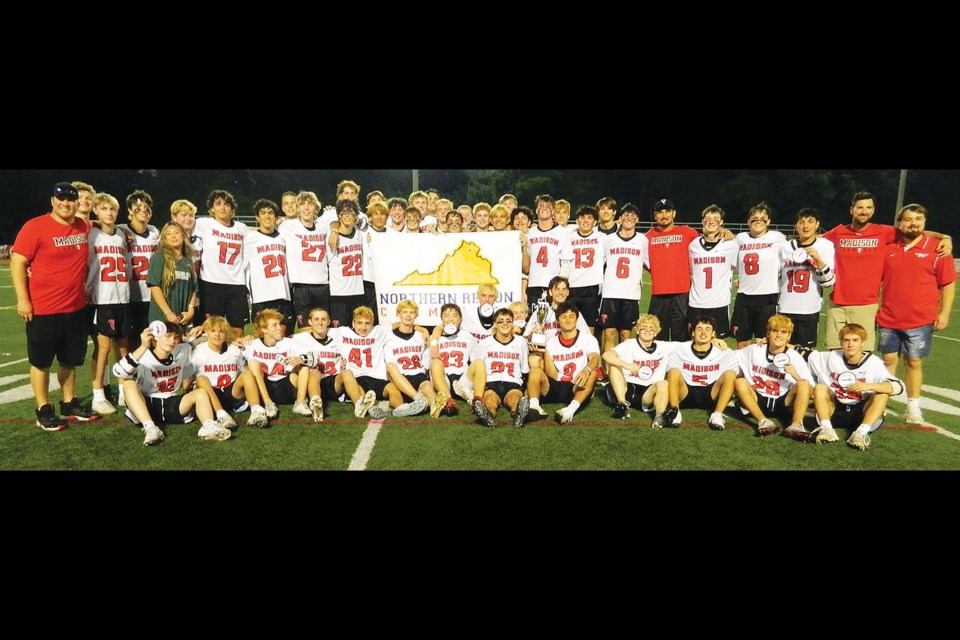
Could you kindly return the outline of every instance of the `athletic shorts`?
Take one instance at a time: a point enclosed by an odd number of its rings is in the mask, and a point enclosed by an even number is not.
[[[730,333],[729,305],[715,308],[700,308],[688,307],[687,314],[688,332],[692,337],[696,319],[701,316],[707,316],[713,318],[716,336],[722,339],[728,337]]]
[[[309,313],[312,308],[321,307],[329,311],[330,307],[330,301],[329,284],[291,284],[291,295],[294,308],[294,312],[297,322],[300,327],[308,327]]]
[[[83,364],[86,356],[87,340],[86,328],[89,324],[89,312],[86,307],[71,313],[39,315],[34,315],[31,321],[26,323],[27,346],[28,360],[32,366],[45,370],[50,367],[55,356],[61,365],[69,367],[77,367]]]
[[[351,326],[353,312],[357,307],[364,306],[366,302],[365,296],[362,294],[351,296],[330,296],[330,309],[331,327]]]
[[[217,316],[225,317],[233,328],[244,328],[249,322],[248,292],[245,285],[235,285],[205,282],[202,278],[199,282],[199,293],[204,317]]]
[[[815,349],[817,344],[817,338],[819,318],[819,313],[814,313],[810,314],[783,314],[792,320],[794,325],[793,331],[789,342],[794,345],[807,347],[811,349]]]
[[[716,405],[716,401],[710,396],[715,383],[712,383],[706,386],[696,385],[688,385],[688,394],[680,403],[680,408],[697,408],[707,410],[712,412]]]
[[[630,330],[634,327],[639,317],[639,304],[637,300],[633,300],[609,298],[606,298],[601,301],[600,310],[600,321],[605,329]]]
[[[752,295],[737,293],[732,321],[733,337],[740,342],[748,341],[752,339],[765,337],[767,331],[766,326],[768,319],[777,313],[777,304],[778,294],[770,294]]]
[[[540,399],[544,402],[549,403],[559,403],[568,404],[573,398],[575,390],[572,382],[566,382],[555,380],[548,376],[548,392]]]
[[[266,302],[252,303],[252,313],[254,320],[259,313],[265,309],[274,309],[283,315],[282,323],[286,329],[286,336],[289,337],[293,335],[296,330],[296,321],[293,304],[290,300],[280,299]]]
[[[341,401],[342,392],[337,394],[335,382],[336,380],[336,375],[327,375],[320,380],[321,397],[326,400],[335,401]]]
[[[125,304],[118,304],[114,305],[95,305],[91,307],[92,313],[91,321],[93,329],[93,335],[101,335],[113,339],[117,339],[129,336],[133,329],[132,323],[129,312],[129,306]]]
[[[415,391],[418,391],[420,385],[424,382],[429,380],[428,374],[424,373],[418,373],[410,376],[404,375],[403,377],[407,379],[413,387]]]
[[[297,387],[291,382],[289,374],[283,379],[274,381],[269,379],[264,380],[268,392],[272,401],[278,405],[286,405],[296,403]]]
[[[213,389],[222,407],[230,413],[237,413],[245,411],[250,408],[245,398],[234,398],[232,394],[234,383],[231,383],[229,386],[222,389],[216,388]]]
[[[356,377],[356,381],[363,391],[367,391],[374,390],[378,399],[384,398],[384,387],[388,384],[388,380],[376,378],[364,375]]]
[[[601,302],[601,297],[599,284],[592,286],[571,288],[568,302],[575,304],[585,321],[588,327],[597,327],[599,323],[599,310]]]
[[[180,414],[180,404],[183,399],[183,395],[174,395],[163,398],[153,397],[145,397],[144,399],[150,414],[151,420],[159,426],[167,423],[178,424],[186,424],[194,421],[194,415],[192,410],[185,415]],[[127,409],[125,415],[133,424],[138,425],[142,424],[135,417],[129,409]]]
[[[645,385],[639,385],[628,382],[625,394],[625,400],[627,404],[633,408],[642,409],[642,399],[649,387]],[[606,390],[606,398],[610,406],[614,406],[618,401],[611,385],[607,385]]]
[[[522,393],[523,389],[519,384],[512,382],[500,381],[488,382],[484,390],[493,392],[500,398],[501,402],[505,402],[505,397],[508,392],[515,389]]]

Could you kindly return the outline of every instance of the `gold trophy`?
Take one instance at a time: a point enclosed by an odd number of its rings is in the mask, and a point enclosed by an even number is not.
[[[550,307],[546,300],[546,292],[544,292],[538,301],[531,306],[532,315],[536,318],[537,324],[537,328],[531,335],[531,344],[541,348],[545,347],[547,338],[544,332],[544,326],[545,319],[550,311]]]

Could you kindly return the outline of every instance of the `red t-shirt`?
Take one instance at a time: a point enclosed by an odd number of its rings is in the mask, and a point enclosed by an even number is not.
[[[76,216],[71,226],[60,224],[49,214],[31,219],[20,229],[11,252],[22,255],[31,261],[30,268],[32,274],[28,279],[27,285],[35,316],[75,312],[87,306],[84,287],[87,273],[89,221]]]
[[[938,257],[935,251],[941,240],[925,234],[917,244],[907,250],[903,241],[886,246],[882,273],[883,299],[877,315],[877,324],[883,327],[900,330],[917,328],[933,323],[936,319],[939,310],[940,288],[955,281],[957,277],[953,256]]]
[[[672,227],[669,231],[659,231],[655,226],[646,233],[649,243],[649,260],[653,295],[660,295],[688,293],[691,285],[688,252],[689,244],[701,234],[686,224]]]
[[[831,297],[833,304],[840,306],[856,306],[874,304],[878,302],[881,276],[884,262],[886,246],[896,241],[896,230],[893,226],[871,223],[861,231],[853,231],[849,225],[839,225],[822,236],[835,244],[835,265],[836,281]]]

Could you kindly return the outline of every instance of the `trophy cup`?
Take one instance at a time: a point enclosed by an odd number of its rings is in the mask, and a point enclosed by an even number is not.
[[[536,318],[537,328],[531,335],[531,344],[541,348],[545,347],[546,341],[546,337],[543,326],[546,318],[550,310],[550,307],[546,300],[546,290],[537,302],[531,304],[531,309],[532,315]]]

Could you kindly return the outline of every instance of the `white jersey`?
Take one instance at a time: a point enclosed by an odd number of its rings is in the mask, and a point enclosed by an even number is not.
[[[170,356],[163,360],[158,359],[152,349],[148,349],[139,360],[136,375],[136,381],[144,397],[164,398],[176,395],[184,380],[194,375],[192,365],[190,364],[191,346],[184,344],[178,344]]]
[[[867,401],[876,393],[872,391],[856,392],[847,390],[846,387],[856,381],[872,384],[899,380],[888,372],[880,357],[867,351],[857,366],[847,364],[841,348],[829,351],[813,351],[808,357],[809,367],[817,383],[822,383],[829,387],[831,395],[839,402],[846,405],[852,405]],[[841,375],[850,372],[856,377],[848,382],[840,379]],[[898,384],[894,384],[895,390]]]
[[[722,350],[712,344],[709,351],[701,358],[693,349],[693,341],[688,341],[679,344],[672,352],[667,360],[667,371],[675,368],[680,370],[683,378],[688,386],[707,386],[716,382],[725,371],[737,371],[739,366],[736,350]]]
[[[243,355],[251,366],[260,366],[266,378],[272,381],[282,380],[292,372],[293,366],[285,364],[285,359],[292,357],[297,357],[301,355],[297,345],[290,337],[285,337],[272,346],[268,346],[260,339],[256,339],[244,349]]]
[[[364,375],[383,380],[387,380],[384,352],[387,341],[391,333],[389,326],[377,325],[365,336],[360,336],[350,327],[337,327],[337,333],[340,343],[341,353],[347,362],[347,368],[357,377]]]
[[[802,314],[812,314],[820,312],[823,300],[823,287],[833,285],[835,258],[835,248],[833,243],[823,238],[817,237],[811,245],[831,272],[831,280],[821,284],[816,273],[816,268],[809,258],[800,263],[795,262],[793,258],[798,246],[798,240],[791,240],[779,245],[779,258],[781,265],[780,291],[778,309],[779,313]]]
[[[280,235],[284,238],[286,245],[288,280],[291,284],[329,284],[328,272],[326,236],[329,228],[315,222],[313,229],[307,229],[299,219],[290,219],[280,229]]]
[[[570,288],[578,287],[597,286],[603,282],[603,269],[604,241],[605,235],[600,233],[594,228],[588,236],[584,237],[576,230],[568,230],[573,256],[573,261],[568,279]]]
[[[485,328],[481,322],[479,314],[479,305],[473,304],[466,304],[462,306],[463,313],[462,318],[461,329],[468,331],[478,342],[485,338],[493,335],[492,317],[490,321],[492,326]]]
[[[522,375],[529,372],[529,348],[527,342],[518,336],[514,335],[509,343],[504,344],[500,342],[493,336],[484,339],[477,344],[470,357],[471,361],[481,359],[485,362],[487,377],[487,383],[499,381],[516,383],[522,386],[523,382]]]
[[[364,294],[363,278],[364,242],[363,238],[365,234],[355,227],[351,236],[347,236],[340,234],[336,251],[330,248],[329,263],[330,296],[355,296]]]
[[[543,322],[543,333],[548,336],[551,335],[560,329],[556,316],[556,310],[551,306],[548,310]],[[528,318],[524,329],[523,336],[528,338],[533,332],[538,320],[534,317]],[[582,313],[578,313],[576,328],[582,332],[589,332],[589,328],[583,317]]]
[[[211,216],[196,219],[194,234],[202,241],[204,249],[201,261],[201,279],[209,283],[236,285],[245,285],[243,246],[244,238],[252,231],[243,223],[232,219],[230,226],[223,225]]]
[[[731,300],[732,268],[737,265],[738,253],[738,244],[731,240],[721,240],[708,251],[703,236],[690,242],[688,247],[689,263],[692,278],[688,306],[698,309],[712,309],[729,306]]]
[[[779,289],[779,280],[780,268],[778,244],[786,241],[786,237],[779,231],[769,230],[759,238],[753,238],[749,232],[742,232],[736,235],[736,241],[739,247],[738,260],[739,282],[738,293],[757,295],[776,294]]]
[[[237,346],[224,343],[225,349],[221,352],[214,352],[206,341],[193,348],[191,359],[194,375],[202,375],[207,377],[213,387],[217,389],[225,389],[235,382],[237,378],[244,369],[245,361],[243,354]]]
[[[632,374],[628,369],[622,369],[625,380],[629,383],[644,386],[648,386],[664,380],[666,375],[668,356],[680,345],[685,343],[669,341],[652,341],[651,350],[644,349],[637,339],[634,338],[620,343],[613,348],[619,358],[626,362],[636,364],[639,368],[637,375]]]
[[[410,376],[426,372],[429,365],[429,353],[422,332],[415,330],[410,334],[401,334],[398,329],[389,332],[384,352],[385,362],[395,364],[403,376]]]
[[[131,287],[130,282],[131,270],[129,265],[125,235],[116,229],[112,235],[105,234],[100,228],[92,227],[88,237],[88,270],[85,288],[87,297],[92,305],[126,304],[130,302]]]
[[[438,341],[438,357],[443,363],[445,372],[452,376],[459,376],[466,372],[470,354],[476,346],[479,341],[468,331],[462,328],[457,333],[449,337],[441,335]]]
[[[571,344],[565,345],[560,331],[556,331],[547,339],[546,350],[558,370],[558,380],[562,382],[572,382],[578,373],[587,367],[589,356],[596,353],[599,357],[600,348],[596,338],[587,331],[580,330]]]
[[[317,359],[316,369],[320,371],[325,375],[336,375],[342,372],[341,362],[342,358],[340,344],[338,337],[339,329],[330,328],[326,338],[322,340],[315,337],[310,330],[295,333],[291,339],[297,344],[300,354],[313,353]]]
[[[375,283],[374,274],[373,246],[377,243],[377,236],[382,233],[387,233],[387,228],[382,231],[378,231],[370,226],[366,231],[362,232],[362,236],[364,244],[363,251],[363,262],[362,266],[363,274],[363,281],[371,283]]]
[[[744,378],[749,381],[758,395],[765,398],[778,398],[783,397],[799,382],[793,376],[774,364],[773,360],[774,356],[768,354],[767,344],[753,344],[736,351],[738,358],[740,370]],[[803,380],[807,380],[810,384],[814,384],[812,375],[806,362],[795,349],[787,348],[785,353]]]
[[[160,242],[160,234],[156,227],[149,225],[143,235],[136,232],[127,224],[119,224],[118,228],[125,229],[133,234],[134,242],[127,248],[129,261],[130,275],[130,302],[149,302],[151,297],[147,281],[149,266],[149,261],[154,252],[158,250]]]
[[[291,300],[290,291],[286,273],[286,246],[284,241],[276,231],[271,236],[258,231],[252,231],[243,239],[243,255],[246,272],[246,283],[251,295],[251,302],[258,303],[276,300]]]
[[[602,289],[602,295],[604,299],[640,300],[641,296],[643,268],[649,268],[649,241],[645,235],[636,232],[630,239],[625,239],[616,233],[604,236],[604,258],[605,268]]]
[[[549,231],[541,231],[538,226],[534,225],[527,232],[528,245],[527,250],[530,260],[528,287],[547,287],[551,279],[560,273],[561,261],[571,261],[573,257],[569,232],[555,224]]]

